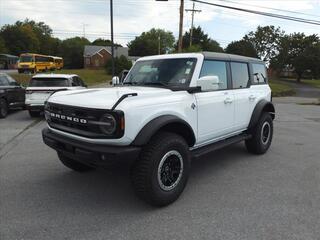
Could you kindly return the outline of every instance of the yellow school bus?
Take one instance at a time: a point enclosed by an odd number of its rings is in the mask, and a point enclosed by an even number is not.
[[[56,69],[55,65],[54,58],[49,56],[38,54],[28,53],[24,53],[26,54],[21,54],[20,57],[18,64],[18,71],[19,73],[26,72],[30,72],[35,73],[43,71],[53,70]]]
[[[63,58],[54,56],[53,57],[55,69],[60,70],[63,68]]]

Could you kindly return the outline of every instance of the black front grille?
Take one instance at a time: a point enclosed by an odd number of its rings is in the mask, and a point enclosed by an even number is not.
[[[47,120],[50,127],[55,128],[62,131],[68,132],[82,136],[92,138],[106,138],[105,134],[102,133],[98,124],[102,116],[107,113],[112,114],[118,122],[118,121],[122,114],[119,115],[119,112],[111,112],[110,110],[87,108],[77,107],[59,104],[47,103],[45,109],[45,114],[48,114]],[[107,136],[109,138],[118,138],[121,132],[117,131],[114,136]],[[55,117],[58,115],[60,117]]]

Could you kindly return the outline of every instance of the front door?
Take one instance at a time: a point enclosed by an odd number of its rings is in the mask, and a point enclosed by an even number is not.
[[[195,95],[197,103],[198,117],[198,140],[197,144],[204,144],[207,142],[217,140],[222,137],[226,136],[233,132],[234,118],[234,96],[233,91],[229,89],[230,81],[228,81],[228,63],[224,61],[205,60],[203,64],[201,72],[199,77],[208,76],[217,76],[219,80],[219,86],[218,90],[208,92],[204,92],[196,93]]]

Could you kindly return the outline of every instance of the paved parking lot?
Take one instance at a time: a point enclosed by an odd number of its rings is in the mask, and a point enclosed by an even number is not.
[[[46,124],[42,121],[31,120],[26,112],[15,112],[6,119],[1,121],[0,149],[0,239],[149,239],[313,239],[320,239],[320,106],[298,105],[285,101],[278,101],[275,108],[278,114],[275,124],[275,133],[273,143],[268,153],[262,156],[255,156],[246,152],[243,144],[238,144],[216,152],[194,162],[188,185],[179,200],[170,206],[158,209],[147,206],[135,197],[131,188],[127,167],[114,167],[104,171],[100,170],[82,174],[70,171],[60,164],[54,151],[43,144],[40,134],[41,130]],[[3,129],[10,135],[4,134]]]

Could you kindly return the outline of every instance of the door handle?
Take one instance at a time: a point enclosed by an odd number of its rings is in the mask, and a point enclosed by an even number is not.
[[[249,98],[250,101],[252,101],[256,99],[256,96],[252,95],[250,95]]]
[[[233,102],[231,98],[226,98],[224,101],[225,104],[229,104],[230,103],[231,104]]]

